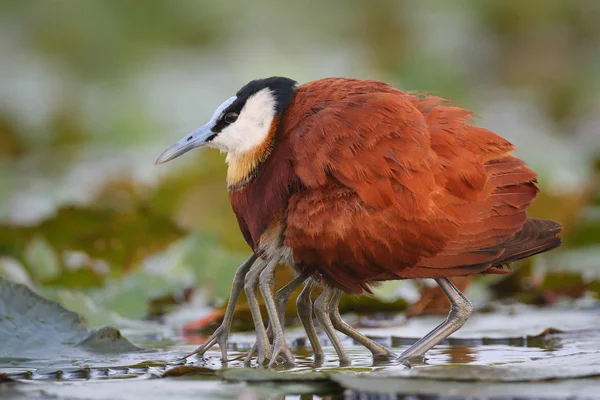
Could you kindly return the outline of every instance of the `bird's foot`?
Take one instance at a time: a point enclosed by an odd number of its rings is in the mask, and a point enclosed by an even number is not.
[[[244,366],[251,366],[252,358],[257,354],[257,361],[258,365],[264,365],[268,363],[271,358],[271,350],[270,345],[260,346],[259,343],[255,343],[253,347],[246,354],[244,360]]]
[[[262,366],[267,364],[271,358],[271,354],[270,344],[269,346],[268,342],[266,346],[261,346],[260,343],[257,347],[257,359],[258,365]]]
[[[389,361],[393,360],[398,359],[398,355],[388,350],[388,351],[377,353],[373,353],[373,360],[376,361]]]
[[[239,358],[244,358],[244,365],[249,366],[252,360],[252,358],[257,352],[257,344],[255,343],[251,349],[247,352],[246,353],[241,355]]]
[[[209,350],[216,344],[218,344],[221,351],[222,359],[223,363],[227,361],[227,352],[229,333],[229,329],[222,325],[215,330],[215,331],[207,340],[205,343],[192,352],[182,357],[182,359],[187,359],[192,356],[203,357],[205,353]]]
[[[339,359],[340,368],[341,367],[346,367],[351,365],[352,364],[350,358],[346,356],[345,356]]]
[[[313,356],[313,365],[317,367],[322,365],[323,364],[325,360],[325,356],[324,353],[314,353]]]
[[[408,369],[410,369],[414,368],[414,366],[411,362],[411,359],[409,358],[401,357],[397,357],[395,361],[402,365]],[[418,361],[423,362],[424,358],[422,357],[416,357],[418,358],[413,358],[412,361]]]
[[[285,340],[286,339],[276,338],[273,347],[272,354],[269,365],[269,369],[273,367],[277,364],[279,357],[283,358],[284,365],[289,366],[295,366],[295,358],[289,349]]]
[[[244,358],[244,365],[249,366],[252,361],[252,357],[255,355],[258,348],[258,347],[255,342],[251,349],[246,352],[246,354],[243,354],[236,359]]]

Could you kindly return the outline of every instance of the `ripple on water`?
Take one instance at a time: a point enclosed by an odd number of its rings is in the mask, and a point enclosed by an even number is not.
[[[596,351],[600,340],[600,333],[595,331],[583,332],[558,333],[533,341],[521,340],[516,345],[514,340],[506,340],[505,345],[499,340],[490,341],[454,340],[437,346],[427,353],[427,357],[422,364],[414,365],[420,367],[432,365],[470,364],[477,365],[498,365],[516,363],[551,357],[570,355],[588,351]],[[312,352],[309,347],[303,346],[293,347],[292,351],[296,357],[296,366],[288,371],[294,372],[315,371],[352,371],[359,372],[376,371],[392,371],[405,368],[395,360],[379,361],[374,361],[370,353],[363,347],[346,338],[344,345],[352,361],[351,366],[341,367],[338,361],[338,357],[333,348],[327,340],[323,340],[325,356],[324,361],[317,366],[313,361]],[[237,343],[229,353],[230,359],[241,358],[228,363],[228,367],[243,367],[242,359],[250,345]],[[221,368],[220,353],[214,350],[208,352],[204,363],[213,368]],[[389,347],[394,353],[400,354],[410,345]]]
[[[417,367],[458,364],[487,365],[501,365],[576,354],[584,352],[597,352],[600,348],[600,331],[581,331],[577,332],[551,334],[546,338],[530,341],[521,341],[517,344],[509,339],[503,345],[500,340],[488,341],[459,340],[447,341],[428,352],[426,360],[421,364],[413,364]],[[112,368],[92,367],[82,368],[78,365],[70,371],[67,369],[31,372],[23,370],[23,366],[4,370],[22,379],[47,380],[111,379],[132,377],[150,373],[148,366],[164,370],[183,363],[178,358],[196,346],[186,345],[169,349],[166,353],[162,353],[161,361],[157,362],[146,361],[150,365],[118,363],[123,367]],[[322,337],[325,355],[323,362],[317,365],[314,363],[311,348],[306,346],[297,346],[290,348],[296,357],[296,366],[287,371],[297,373],[313,371],[334,371],[361,372],[378,371],[393,372],[406,368],[394,360],[374,361],[370,353],[363,347],[346,338],[343,342],[352,362],[349,366],[339,366],[338,357],[330,343]],[[232,368],[244,367],[244,357],[253,344],[245,342],[235,342],[229,352],[229,361],[226,366]],[[212,369],[219,369],[226,367],[221,362],[218,347],[206,353],[205,358],[191,361],[196,365],[205,366]],[[399,346],[390,346],[391,350],[396,354],[401,354],[410,344]],[[160,356],[154,352],[135,357],[145,357]],[[390,340],[377,340],[384,344],[389,344]],[[251,366],[257,367],[255,360]]]

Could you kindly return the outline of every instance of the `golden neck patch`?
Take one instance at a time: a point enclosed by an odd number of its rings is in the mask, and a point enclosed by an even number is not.
[[[271,152],[274,144],[274,137],[279,121],[279,117],[276,117],[273,121],[266,139],[259,145],[243,153],[229,153],[227,157],[228,168],[227,173],[227,185],[230,190],[235,190],[240,187],[251,181],[259,167],[267,158]]]

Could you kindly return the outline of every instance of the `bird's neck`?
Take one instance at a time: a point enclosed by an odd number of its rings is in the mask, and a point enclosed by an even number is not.
[[[264,141],[260,144],[247,151],[228,153],[226,160],[228,164],[227,177],[227,185],[230,190],[238,190],[250,182],[256,175],[261,166],[268,157],[272,150],[275,142],[275,135],[278,125],[278,119],[274,120]]]

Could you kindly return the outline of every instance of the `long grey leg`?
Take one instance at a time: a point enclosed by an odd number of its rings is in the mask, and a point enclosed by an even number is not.
[[[269,367],[273,367],[277,362],[278,357],[281,355],[287,365],[295,364],[294,357],[288,347],[286,341],[282,322],[280,318],[279,311],[274,298],[274,286],[275,270],[278,260],[273,259],[260,275],[260,288],[269,316],[270,322],[274,336],[273,341],[273,345]]]
[[[262,272],[271,264],[277,264],[277,260],[263,260],[260,264],[249,272],[246,277],[244,285],[244,289],[246,294],[256,331],[257,341],[258,361],[259,365],[264,364],[270,357],[270,345],[260,310],[260,307],[258,299],[258,283]]]
[[[299,275],[293,280],[278,290],[274,298],[278,314],[279,320],[283,323],[285,316],[286,308],[292,294],[301,284],[305,282],[307,278]]]
[[[342,295],[342,291],[338,289],[334,289],[334,290],[329,307],[330,317],[334,328],[340,332],[348,336],[363,345],[372,353],[375,358],[389,358],[395,355],[385,347],[368,338],[346,323],[341,317],[339,310],[339,305]]]
[[[274,298],[277,309],[279,320],[283,324],[285,316],[285,312],[290,298],[294,290],[300,286],[306,279],[306,278],[299,276],[278,290]],[[257,349],[257,344],[255,343],[251,350],[247,353],[244,357],[249,361],[254,354],[256,353]],[[273,338],[273,331],[271,322],[269,322],[267,329],[267,336],[271,342]]]
[[[340,360],[340,365],[350,365],[350,360],[339,338],[336,333],[330,318],[329,306],[331,302],[331,297],[333,293],[333,289],[330,287],[326,287],[320,297],[315,301],[314,306],[315,314],[333,345]]]
[[[313,350],[314,359],[315,363],[321,363],[324,357],[324,353],[319,341],[314,325],[312,316],[313,306],[311,296],[315,283],[314,279],[309,278],[305,286],[296,301],[298,316],[306,332],[312,348]]]
[[[414,344],[401,354],[398,360],[402,362],[406,362],[413,358],[422,356],[429,350],[437,344],[462,327],[471,315],[473,308],[472,304],[451,282],[448,278],[437,278],[436,282],[449,299],[451,303],[450,311],[446,320]]]
[[[182,358],[187,358],[197,354],[201,358],[213,345],[218,344],[221,352],[221,358],[224,363],[227,359],[227,348],[230,331],[234,315],[235,307],[244,286],[244,278],[258,257],[253,253],[236,271],[232,286],[231,292],[222,323],[202,346],[198,347],[195,351]]]

